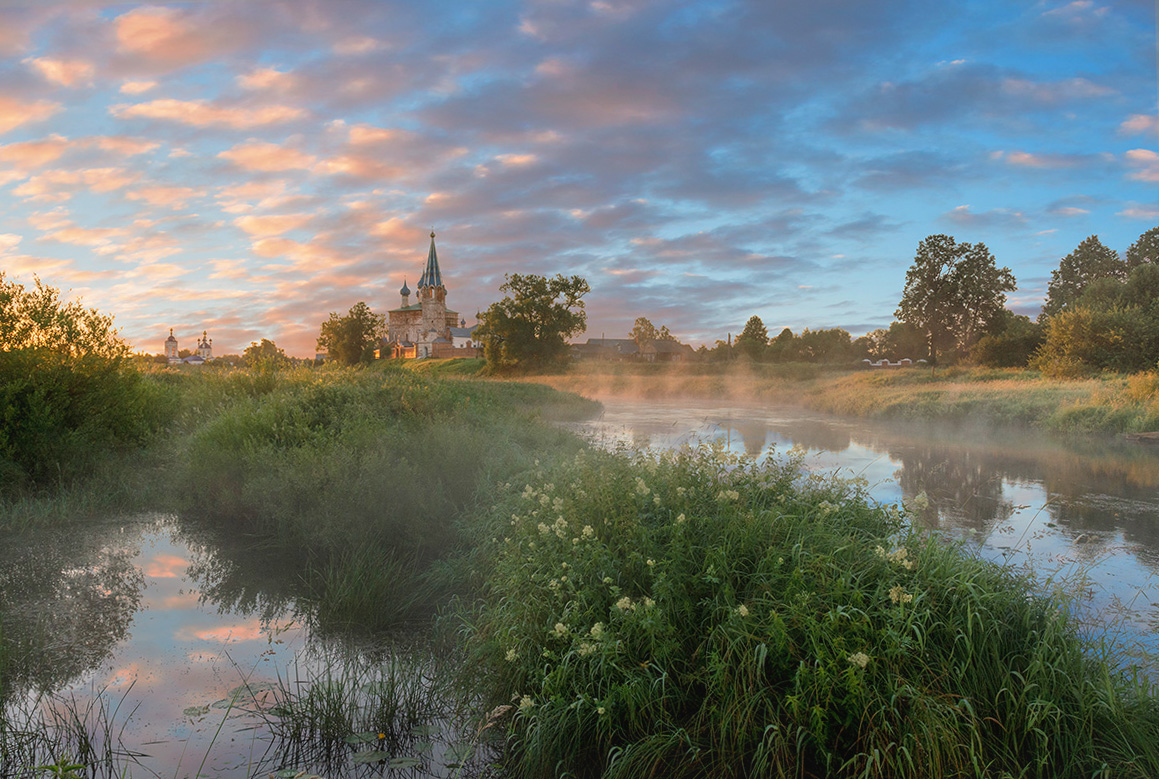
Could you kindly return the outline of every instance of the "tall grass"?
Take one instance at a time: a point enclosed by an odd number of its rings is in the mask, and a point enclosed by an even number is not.
[[[653,457],[628,453],[583,453],[567,463],[538,471],[498,500],[470,561],[481,597],[459,613],[472,654],[467,684],[488,691],[488,704],[513,704],[507,769],[512,776],[841,777],[1017,776],[1021,777],[1159,776],[1159,707],[1146,681],[1119,667],[1110,648],[1085,643],[1066,602],[1038,594],[1024,577],[972,557],[959,548],[911,530],[899,508],[875,506],[861,483],[803,475],[794,461],[743,461],[715,449]]]

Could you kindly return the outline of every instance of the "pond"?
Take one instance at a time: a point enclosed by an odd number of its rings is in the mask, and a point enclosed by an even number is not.
[[[326,777],[372,775],[391,767],[395,776],[444,776],[473,766],[457,740],[461,737],[435,682],[431,654],[421,634],[367,647],[311,628],[309,610],[295,600],[292,563],[265,559],[243,539],[226,540],[165,515],[149,514],[7,539],[0,554],[0,591],[4,599],[3,629],[14,656],[0,684],[7,702],[8,747],[21,742],[21,725],[40,732],[41,743],[0,760],[0,776],[27,776],[31,766],[85,754],[101,759],[96,775],[182,777],[298,776],[299,771],[326,772]],[[313,737],[300,716],[275,717],[278,708],[316,714],[337,699],[352,700],[371,717],[387,707],[396,726],[371,733],[345,722],[337,751]]]
[[[639,447],[669,448],[711,442],[754,457],[785,456],[796,447],[809,470],[864,477],[874,499],[886,504],[902,502],[915,511],[918,523],[954,537],[985,558],[1032,573],[1042,587],[1084,594],[1081,614],[1096,634],[1115,635],[1124,651],[1144,657],[1159,653],[1159,578],[1159,447],[1106,436],[1060,439],[1026,430],[992,430],[979,425],[904,424],[834,417],[793,407],[746,405],[689,400],[645,401],[606,397],[601,417],[575,426],[577,431],[604,445],[623,443]]]

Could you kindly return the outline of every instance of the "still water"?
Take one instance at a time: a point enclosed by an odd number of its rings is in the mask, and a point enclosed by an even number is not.
[[[1060,439],[1024,430],[997,431],[962,425],[907,425],[833,417],[792,407],[748,406],[698,401],[642,401],[608,397],[601,417],[576,426],[578,431],[603,444],[624,443],[638,447],[668,448],[712,442],[754,457],[786,456],[793,447],[802,452],[808,470],[865,478],[873,498],[884,504],[901,502],[914,509],[918,523],[958,539],[982,557],[1031,573],[1042,588],[1085,594],[1080,611],[1096,634],[1117,636],[1125,651],[1159,654],[1159,447],[1107,436]]]
[[[171,516],[149,514],[0,542],[0,592],[4,600],[3,631],[21,658],[0,684],[5,700],[32,708],[44,704],[38,695],[49,691],[123,755],[116,776],[213,777],[267,776],[280,769],[322,766],[286,751],[263,723],[279,683],[295,689],[351,651],[342,638],[314,629],[295,589],[294,571],[248,547],[247,541],[200,534]],[[711,441],[756,457],[783,456],[796,447],[809,470],[864,477],[876,501],[928,506],[916,511],[916,522],[958,539],[986,558],[1033,572],[1041,586],[1086,593],[1082,612],[1092,631],[1107,631],[1153,655],[1159,651],[1159,448],[1103,437],[1063,441],[1022,431],[988,431],[940,426],[903,426],[831,417],[798,409],[689,401],[647,402],[605,398],[603,414],[574,428],[601,445],[620,443],[665,448]],[[460,767],[453,730],[424,727],[407,745],[405,763],[389,775],[447,776],[479,773],[480,765]],[[384,764],[352,765],[353,746],[327,777],[381,775]],[[17,775],[11,766],[0,766],[0,775]]]

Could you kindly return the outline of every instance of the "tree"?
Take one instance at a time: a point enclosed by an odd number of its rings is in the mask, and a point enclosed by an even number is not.
[[[644,317],[640,317],[635,320],[633,327],[628,337],[634,340],[638,348],[643,347],[644,343],[655,341],[659,339],[659,332],[650,320]]]
[[[482,315],[475,337],[483,344],[485,358],[490,370],[497,372],[540,369],[565,363],[568,358],[567,338],[582,332],[586,326],[583,296],[591,291],[588,282],[580,276],[567,277],[558,275],[550,279],[538,275],[509,274],[499,291],[510,294],[490,306]]]
[[[1042,325],[1032,321],[1027,316],[1017,315],[1006,309],[1001,325],[993,332],[984,336],[971,348],[970,357],[974,363],[991,367],[1025,367],[1043,343],[1044,329]]]
[[[742,332],[736,340],[736,348],[754,361],[763,358],[769,343],[768,332],[763,322],[759,316],[753,315],[747,322]]]
[[[113,317],[85,307],[78,301],[61,302],[58,290],[44,285],[39,278],[34,278],[34,288],[30,290],[15,282],[5,281],[4,273],[0,270],[0,351],[23,349],[43,349],[73,358],[90,355],[106,358],[122,358],[129,355],[129,346],[113,327]]]
[[[994,257],[983,243],[957,243],[953,237],[945,235],[930,235],[920,243],[912,266],[907,272],[902,298],[895,314],[899,321],[912,325],[924,334],[929,359],[936,361],[939,354],[954,349],[968,349],[1003,313],[1007,293],[1017,287],[1010,268],[998,268]]]
[[[290,358],[272,341],[264,338],[259,342],[252,342],[244,351],[242,358],[247,367],[256,367],[260,366],[281,367],[290,363]]]
[[[1126,251],[1125,260],[1126,270],[1130,272],[1144,264],[1159,264],[1159,225],[1143,233]]]
[[[374,348],[386,334],[386,316],[374,313],[364,302],[357,302],[344,317],[332,312],[326,322],[322,323],[316,349],[320,351],[325,351],[331,359],[343,365],[350,366],[373,359]]]
[[[1052,272],[1043,309],[1039,319],[1040,323],[1058,314],[1076,301],[1086,288],[1094,281],[1105,278],[1124,279],[1127,273],[1127,266],[1117,253],[1100,242],[1097,235],[1092,235],[1080,243],[1077,248],[1061,260],[1058,268]]]

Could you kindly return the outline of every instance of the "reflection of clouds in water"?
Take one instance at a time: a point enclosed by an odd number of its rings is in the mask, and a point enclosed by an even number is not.
[[[183,575],[189,562],[181,557],[164,554],[160,554],[155,556],[143,566],[145,575],[152,578],[177,578]]]
[[[201,599],[200,593],[197,590],[189,589],[174,595],[168,595],[158,599],[152,603],[157,607],[168,611],[189,610],[193,610],[199,607]]]
[[[268,636],[257,619],[248,622],[232,624],[219,624],[208,627],[197,627],[191,626],[180,629],[175,635],[176,639],[182,641],[202,641],[220,644],[229,644],[259,640],[266,641]]]

